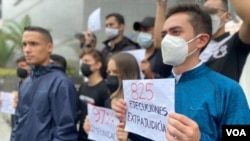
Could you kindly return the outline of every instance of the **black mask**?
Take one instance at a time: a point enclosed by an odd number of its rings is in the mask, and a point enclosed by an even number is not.
[[[82,63],[81,67],[81,71],[84,76],[88,77],[92,74],[92,70],[91,72],[90,67],[91,65],[83,63]]]
[[[106,80],[106,84],[111,94],[112,93],[113,93],[118,89],[119,85],[119,81],[118,76],[110,75],[108,76],[107,76]]]
[[[22,79],[26,78],[28,75],[28,71],[22,68],[18,68],[17,71],[17,76]]]

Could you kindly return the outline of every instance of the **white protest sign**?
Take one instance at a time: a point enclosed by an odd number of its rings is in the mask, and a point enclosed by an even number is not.
[[[98,8],[92,12],[89,16],[88,19],[88,24],[87,22],[88,28],[89,29],[93,32],[97,31],[101,29],[101,8]]]
[[[141,67],[140,66],[142,61],[145,57],[146,50],[144,49],[139,49],[135,50],[131,50],[125,51],[125,52],[129,53],[135,57],[139,66],[140,71],[140,75],[141,79],[144,79],[145,76],[144,75],[142,72]]]
[[[175,97],[174,94],[175,84],[175,80],[169,78],[167,79],[156,79],[134,80],[123,80],[123,84],[124,98],[126,102],[127,107],[126,120],[125,130],[131,132],[135,133],[150,139],[158,141],[165,141],[167,140],[165,136],[166,130],[166,123],[168,119],[168,113],[174,112],[174,101]]]
[[[14,94],[13,94],[9,92],[0,92],[1,105],[0,109],[1,111],[2,112],[10,114],[14,114],[15,113],[15,109],[13,108]]]
[[[117,124],[118,126],[119,120],[119,119],[115,117],[115,113],[113,110],[96,106],[94,106],[90,104],[88,104],[88,114],[90,122],[91,129],[88,135],[88,138],[92,140],[101,141],[118,141],[116,134]]]

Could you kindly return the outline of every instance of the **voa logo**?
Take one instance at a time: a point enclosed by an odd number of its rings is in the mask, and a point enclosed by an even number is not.
[[[227,135],[230,136],[246,136],[246,133],[244,129],[226,129]]]

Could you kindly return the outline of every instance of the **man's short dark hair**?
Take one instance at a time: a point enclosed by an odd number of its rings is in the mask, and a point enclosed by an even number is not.
[[[65,72],[67,67],[67,62],[65,58],[63,56],[56,54],[51,54],[50,58],[52,58],[50,59],[54,61],[52,62],[56,62],[54,63],[58,64],[62,67]]]
[[[171,16],[177,13],[185,13],[189,15],[190,17],[190,22],[194,30],[194,32],[196,35],[200,33],[206,33],[210,35],[211,38],[212,31],[212,27],[210,15],[201,8],[198,4],[190,3],[184,3],[176,5],[169,9],[168,13],[167,14],[166,19],[167,19]]]
[[[22,57],[17,58],[16,63],[17,64],[20,62],[26,62],[25,56],[20,56]]]
[[[53,43],[53,40],[51,35],[48,30],[38,26],[28,26],[24,28],[24,32],[27,31],[33,31],[38,32],[43,35],[43,37],[47,40],[45,41],[49,42]]]
[[[111,17],[115,17],[116,21],[120,24],[125,24],[125,21],[123,15],[122,15],[118,13],[111,13],[107,15],[105,19],[107,19]]]

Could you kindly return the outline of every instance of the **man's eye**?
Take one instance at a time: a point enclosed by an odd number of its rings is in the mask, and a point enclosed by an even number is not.
[[[172,33],[174,35],[179,35],[180,33],[180,31],[178,30],[173,30]]]
[[[35,42],[31,42],[31,45],[37,45],[37,43]]]

